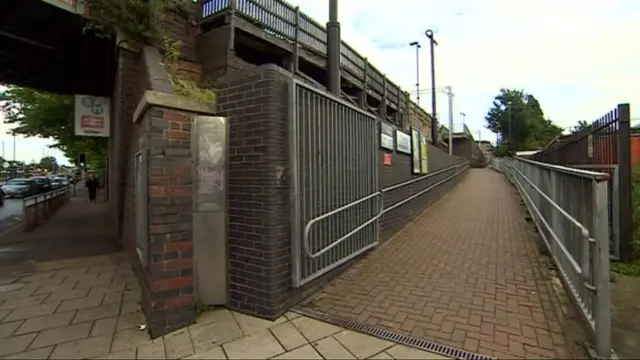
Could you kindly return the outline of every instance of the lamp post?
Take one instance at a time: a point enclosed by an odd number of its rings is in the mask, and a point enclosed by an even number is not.
[[[436,98],[435,94],[436,90],[435,79],[435,70],[434,47],[438,44],[434,38],[434,34],[432,30],[425,30],[425,35],[430,41],[430,63],[431,81],[432,95],[432,121],[431,125],[432,131],[432,143],[435,144],[437,143],[437,129],[436,106]]]
[[[329,0],[329,20],[326,25],[327,33],[327,66],[329,90],[333,95],[340,96],[341,83],[340,64],[340,49],[341,45],[340,34],[340,24],[338,20],[338,0]]]
[[[448,97],[449,115],[449,154],[453,156],[453,98],[454,94],[453,94],[451,86],[446,86],[444,92]]]
[[[420,43],[418,41],[414,41],[409,44],[411,46],[416,48],[416,99],[417,105],[420,105],[420,93],[419,88],[420,90],[419,81],[420,77],[419,76],[419,67],[420,63],[419,58],[419,50],[421,47]]]

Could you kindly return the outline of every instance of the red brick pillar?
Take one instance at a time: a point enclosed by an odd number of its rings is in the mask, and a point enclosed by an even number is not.
[[[152,337],[157,337],[195,322],[194,280],[193,273],[192,212],[192,184],[190,143],[191,113],[155,106],[149,106],[140,125],[147,131],[140,144],[148,153],[148,225],[149,250],[148,265],[145,269],[146,283],[143,287],[143,305],[147,318],[148,329]]]

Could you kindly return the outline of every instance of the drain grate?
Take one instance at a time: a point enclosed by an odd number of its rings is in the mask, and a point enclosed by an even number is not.
[[[359,323],[346,319],[308,309],[302,309],[296,308],[293,311],[299,314],[351,330],[370,335],[419,349],[460,360],[496,360],[496,358],[474,353],[438,343],[433,341],[417,338],[368,325]]]

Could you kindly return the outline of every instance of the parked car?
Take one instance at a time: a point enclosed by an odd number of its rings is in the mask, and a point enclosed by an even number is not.
[[[2,190],[6,197],[21,197],[19,198],[27,197],[35,195],[40,192],[40,186],[34,179],[19,178],[9,180],[6,184],[2,186]]]
[[[0,188],[0,206],[4,206],[5,200],[5,195],[4,191]]]
[[[69,185],[69,180],[67,176],[65,175],[57,175],[52,178],[52,184],[54,188],[58,188],[65,187]]]
[[[52,180],[47,177],[41,176],[37,176],[39,177],[32,177],[31,179],[35,181],[40,187],[40,193],[44,193],[53,190]]]

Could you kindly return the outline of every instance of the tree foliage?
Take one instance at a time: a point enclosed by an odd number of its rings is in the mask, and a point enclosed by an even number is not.
[[[73,160],[81,153],[87,153],[88,159],[93,159],[91,167],[104,168],[108,151],[108,142],[106,138],[88,137],[82,137],[74,135],[74,104],[72,96],[55,94],[22,87],[11,86],[2,94],[5,99],[0,108],[5,114],[5,122],[15,126],[10,133],[30,137],[52,138],[56,143],[50,147],[62,150],[67,158]]]
[[[485,117],[486,123],[486,128],[499,135],[502,140],[501,145],[503,149],[508,148],[513,151],[541,149],[562,133],[562,129],[545,117],[539,102],[535,97],[520,90],[508,89],[501,89],[499,94],[495,96],[492,106]]]
[[[54,169],[57,165],[57,161],[55,157],[51,156],[48,156],[44,157],[40,160],[39,165],[40,167],[50,171],[53,171]]]
[[[148,0],[144,1],[138,0],[90,0],[89,5],[90,22],[87,28],[97,31],[98,34],[110,36],[115,33],[117,29],[131,40],[143,43],[148,40],[156,40],[160,39],[161,31],[161,22],[166,13],[172,11],[180,11],[187,12],[189,0]]]
[[[569,130],[573,133],[577,133],[589,127],[589,124],[584,120],[579,120],[577,124],[577,125],[574,126]]]

